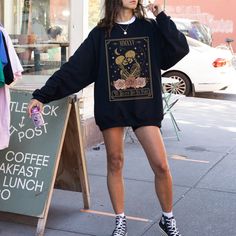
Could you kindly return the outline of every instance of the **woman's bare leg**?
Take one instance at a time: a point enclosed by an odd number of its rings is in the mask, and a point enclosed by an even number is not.
[[[107,155],[107,181],[108,189],[115,214],[119,214],[124,212],[124,184],[122,172],[124,160],[124,146],[123,142],[124,128],[120,127],[115,127],[117,128],[113,128],[107,129],[102,132],[103,134]]]
[[[154,172],[155,176],[155,188],[161,207],[164,212],[171,212],[172,210],[173,199],[172,184],[172,179],[168,164],[166,151],[160,131],[159,127],[151,126],[143,126],[135,130],[135,133],[143,148],[146,154],[149,161],[150,165]]]

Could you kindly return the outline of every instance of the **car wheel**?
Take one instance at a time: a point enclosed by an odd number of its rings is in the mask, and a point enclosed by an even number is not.
[[[169,83],[164,85],[164,88],[166,92],[170,92],[175,94],[179,94],[188,96],[191,95],[192,89],[191,82],[189,78],[184,74],[180,72],[168,72],[161,76],[165,77],[169,77],[175,79],[179,81],[179,83],[173,84]]]

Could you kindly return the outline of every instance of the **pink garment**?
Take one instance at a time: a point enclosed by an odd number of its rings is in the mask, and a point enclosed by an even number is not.
[[[0,150],[1,150],[8,147],[10,138],[10,92],[8,87],[6,86],[0,88]]]
[[[6,41],[7,48],[9,55],[11,65],[14,76],[14,80],[15,79],[21,78],[22,75],[21,74],[23,70],[22,66],[17,55],[13,45],[11,39],[8,34],[6,30],[1,25],[0,27],[0,32],[1,30],[3,34]]]
[[[10,134],[10,93],[9,88],[6,84],[5,86],[0,88],[0,150],[1,150],[8,147],[9,146]],[[0,30],[3,34],[6,41],[7,48],[13,73],[14,75],[14,80],[16,80],[22,77],[22,73],[23,69],[22,67],[11,40],[6,30],[1,26],[0,25]]]

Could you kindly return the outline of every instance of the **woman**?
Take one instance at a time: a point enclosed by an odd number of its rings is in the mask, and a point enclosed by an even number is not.
[[[161,9],[157,0],[147,6],[157,19],[153,20],[144,18],[144,8],[139,0],[105,0],[105,16],[91,32],[88,37],[69,60],[61,69],[51,76],[44,86],[39,90],[34,91],[33,96],[28,108],[30,115],[32,107],[37,106],[42,110],[43,104],[66,96],[79,91],[90,83],[95,82],[95,120],[103,134],[107,155],[107,184],[112,204],[116,215],[116,226],[112,234],[114,236],[123,236],[127,234],[126,218],[124,212],[124,186],[122,172],[124,157],[123,143],[124,127],[128,126],[132,127],[146,154],[155,176],[155,188],[163,212],[159,225],[163,235],[174,236],[180,236],[172,211],[172,180],[167,160],[167,156],[160,131],[161,123],[163,116],[161,85],[161,74],[160,69],[168,69],[176,63],[188,53],[189,49],[184,35],[177,30],[174,24]]]

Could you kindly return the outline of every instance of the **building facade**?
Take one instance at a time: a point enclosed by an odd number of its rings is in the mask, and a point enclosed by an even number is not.
[[[0,0],[0,22],[8,32],[11,38],[19,58],[24,69],[22,81],[17,81],[16,85],[23,83],[43,83],[70,57],[79,46],[92,28],[96,25],[100,17],[100,10],[101,0],[41,0]],[[92,84],[78,94],[80,100],[81,110],[81,117],[84,133],[84,141],[86,146],[91,146],[101,141],[101,135],[98,135],[98,129],[95,124],[93,114],[93,86]]]
[[[217,46],[225,42],[225,38],[231,38],[235,40],[232,44],[235,52],[236,50],[236,13],[235,15],[236,1],[234,0],[230,0],[226,1],[222,0],[213,1],[185,0],[166,0],[166,11],[170,16],[175,17],[195,19],[209,26],[213,34],[213,46]]]
[[[104,0],[5,0],[0,0],[0,22],[6,29],[11,37],[18,55],[24,68],[23,80],[39,80],[46,81],[52,73],[59,69],[62,64],[72,55],[87,35],[90,30],[94,27],[100,18],[101,13],[100,10]],[[162,0],[167,14],[173,17],[196,19],[210,27],[213,33],[213,46],[224,43],[225,38],[229,37],[236,39],[235,25],[236,21],[236,15],[234,11],[236,3],[235,0],[230,0],[226,1],[222,0],[213,1],[185,0]],[[85,143],[87,147],[95,144],[101,141],[101,135],[94,121],[93,112],[93,85],[90,85],[79,94],[81,107],[81,117],[83,126]],[[236,41],[232,44],[236,51]]]

